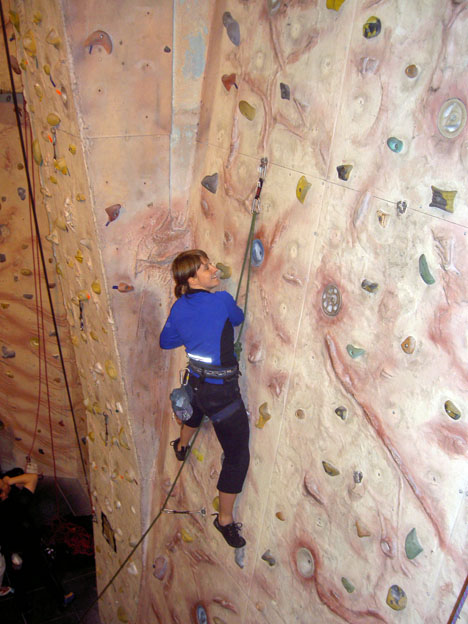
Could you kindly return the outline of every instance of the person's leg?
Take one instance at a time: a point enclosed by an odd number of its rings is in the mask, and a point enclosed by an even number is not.
[[[181,450],[188,445],[192,437],[196,431],[198,427],[192,427],[182,423],[180,430],[180,437],[178,445],[178,450]]]
[[[218,520],[220,525],[223,526],[227,525],[233,522],[233,509],[234,505],[237,495],[236,493],[228,493],[219,491],[219,509]]]

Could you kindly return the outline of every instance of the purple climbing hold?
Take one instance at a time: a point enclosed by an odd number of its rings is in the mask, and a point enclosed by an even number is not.
[[[240,44],[240,30],[238,22],[232,17],[231,13],[225,12],[223,15],[223,23],[226,28],[227,33],[229,38],[234,45],[239,46]]]

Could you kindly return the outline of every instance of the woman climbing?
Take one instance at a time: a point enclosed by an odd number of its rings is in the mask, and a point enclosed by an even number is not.
[[[227,543],[234,548],[241,548],[246,542],[239,532],[242,526],[233,520],[233,509],[237,494],[241,491],[249,465],[249,423],[245,407],[241,397],[238,383],[239,367],[234,352],[234,327],[242,323],[244,315],[230,294],[224,291],[212,292],[219,284],[217,270],[203,250],[189,250],[179,254],[172,263],[172,274],[175,281],[175,295],[177,299],[173,306],[160,336],[160,348],[169,349],[184,346],[189,360],[188,369],[188,384],[192,394],[191,404],[193,411],[191,418],[181,424],[180,437],[171,442],[178,460],[182,462],[190,451],[190,441],[205,414],[210,418],[224,453],[222,467],[217,486],[219,493],[219,511],[213,524],[222,534]]]

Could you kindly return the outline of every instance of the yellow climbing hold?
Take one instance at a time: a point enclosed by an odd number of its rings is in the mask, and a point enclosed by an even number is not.
[[[10,20],[11,22],[18,32],[20,32],[20,24],[19,15],[16,11],[10,10],[9,13]]]
[[[36,11],[33,15],[33,20],[34,24],[39,25],[42,21],[42,15],[40,11]]]
[[[357,534],[359,538],[368,537],[372,534],[370,532],[367,528],[360,520],[356,520],[355,524],[356,528]]]
[[[34,89],[36,94],[39,99],[39,101],[42,101],[43,97],[43,91],[41,86],[37,83],[34,85]]]
[[[34,337],[30,339],[30,345],[34,347],[38,347],[39,345],[39,339],[38,337]]]
[[[27,60],[23,58],[20,63],[20,67],[25,71],[27,70],[27,66],[28,64]],[[30,107],[31,109],[31,104]]]
[[[56,273],[61,276],[63,275],[63,273],[60,263],[57,263],[56,268]]]
[[[212,504],[212,505],[215,511],[218,512],[219,512],[219,496],[217,496],[213,499]]]
[[[25,276],[29,276],[32,275],[32,271],[30,269],[26,268],[22,268],[20,272],[21,272],[21,274]]]
[[[49,32],[46,38],[46,42],[56,47],[57,48],[59,47],[61,43],[61,39],[54,28],[52,28]]]
[[[85,201],[85,197],[84,194],[78,193],[76,196],[76,200],[80,202],[84,202]]]
[[[91,286],[91,287],[94,293],[99,294],[97,295],[101,294],[101,286],[99,282],[100,281],[94,280]]]
[[[94,341],[98,342],[99,340],[97,334],[92,329],[90,332],[90,336]]]
[[[305,176],[301,176],[297,184],[296,191],[296,196],[299,201],[303,204],[305,200],[306,196],[308,192],[311,187],[311,183],[308,182]]]
[[[32,144],[33,154],[34,161],[35,161],[38,166],[42,165],[43,161],[40,146],[38,139],[35,139]]]
[[[260,405],[259,409],[259,413],[260,415],[258,420],[255,425],[255,426],[260,429],[264,429],[263,428],[267,421],[271,419],[271,415],[268,411],[268,406],[267,402],[265,402]]]
[[[58,180],[57,179],[55,176],[51,175],[49,178],[49,181],[54,184],[58,184]]]
[[[33,34],[32,30],[28,30],[25,34],[23,38],[23,47],[29,56],[34,57],[36,56],[37,50],[34,34]]]
[[[14,374],[9,370],[8,369],[5,373],[7,377],[12,378],[14,378]]]
[[[84,290],[80,290],[77,294],[79,301],[86,301],[91,298],[88,292]]]
[[[121,606],[119,606],[117,610],[117,616],[119,621],[124,623],[128,623],[129,621],[125,608]]]
[[[0,305],[3,308],[1,309],[6,309],[8,308],[10,304],[5,302],[1,302]]]
[[[41,194],[45,195],[44,196],[49,198],[53,196],[52,195],[48,189],[47,187],[41,187],[40,190]]]
[[[75,259],[80,263],[84,262],[83,261],[83,255],[80,249],[78,249],[77,254],[76,252]]]
[[[75,268],[74,265],[73,260],[72,262],[71,258],[67,258],[67,266],[69,266],[71,268]]]
[[[47,123],[51,126],[58,126],[61,120],[58,114],[52,112],[47,115]]]
[[[68,228],[65,219],[62,217],[60,216],[55,220],[54,225],[63,231],[68,231]]]
[[[387,596],[386,602],[393,610],[398,611],[404,610],[407,605],[407,597],[403,589],[396,585],[392,585],[389,589]]]
[[[119,441],[120,446],[128,450],[130,450],[130,448],[127,437],[125,431],[123,427],[121,427],[119,431],[118,441]]]
[[[76,335],[72,335],[71,339],[72,343],[74,346],[78,346],[79,342],[78,337]]]
[[[68,175],[69,173],[65,158],[61,157],[62,158],[54,159],[54,165],[55,169],[59,170],[63,175]]]
[[[247,101],[243,100],[242,99],[239,103],[239,109],[242,115],[251,121],[255,118],[256,112],[256,111],[255,107],[251,106]]]
[[[50,66],[48,64],[44,64],[43,67],[43,69],[46,74],[46,75],[50,75]]]
[[[70,144],[68,149],[72,155],[75,155],[77,150],[76,145],[74,144]]]
[[[88,434],[88,437],[91,442],[94,442],[95,440],[95,435],[94,431],[90,431]]]
[[[182,539],[184,542],[190,543],[194,541],[194,539],[192,535],[187,531],[185,529],[181,529],[181,533]]]
[[[281,511],[280,511],[275,514],[275,515],[277,519],[281,521],[285,521],[286,519],[284,513]]]
[[[107,360],[105,363],[105,368],[107,373],[110,378],[114,380],[117,379],[118,375],[117,370],[114,364],[111,360]]]
[[[326,2],[326,6],[327,8],[332,10],[339,11],[340,8],[345,1],[346,0],[327,0]]]
[[[102,408],[99,402],[95,401],[92,406],[92,409],[94,413],[98,415],[102,414]]]
[[[412,354],[414,352],[416,345],[416,341],[414,337],[413,336],[409,336],[401,343],[401,347],[404,352],[408,354]]]
[[[204,455],[197,449],[193,448],[192,450],[192,454],[194,454],[197,460],[201,462],[204,460]]]

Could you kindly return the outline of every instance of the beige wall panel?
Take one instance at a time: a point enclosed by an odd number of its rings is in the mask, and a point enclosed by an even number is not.
[[[83,130],[87,137],[107,136],[169,134],[171,121],[171,86],[170,75],[172,56],[164,51],[165,46],[172,47],[172,2],[135,2],[123,1],[104,3],[93,0],[81,3],[65,0],[63,4],[64,15],[76,79],[79,85],[79,95],[80,109],[84,124]],[[100,45],[94,45],[90,55],[86,40],[97,30],[105,31],[112,43],[112,50],[110,54]]]

